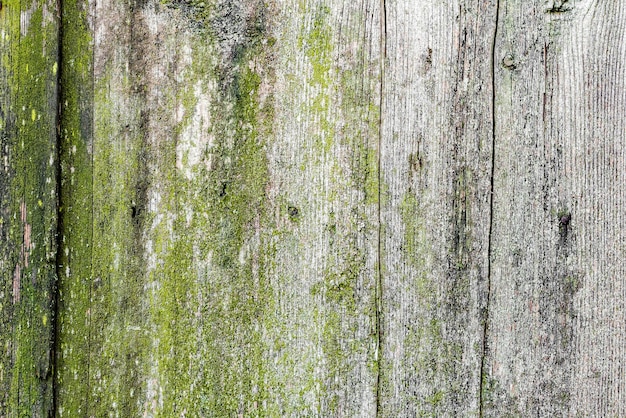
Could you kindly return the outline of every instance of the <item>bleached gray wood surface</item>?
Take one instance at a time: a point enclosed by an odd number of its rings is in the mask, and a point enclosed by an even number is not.
[[[382,324],[381,411],[383,416],[433,416],[478,414],[484,326],[483,321],[487,306],[489,233],[492,154],[492,103],[491,56],[495,24],[496,2],[473,1],[459,2],[407,2],[386,2],[386,21],[381,153],[381,174],[384,197],[381,201],[383,244],[381,255],[382,275]]]
[[[501,2],[496,47],[496,125],[491,295],[485,375],[486,415],[501,416],[506,413],[522,416],[622,416],[626,413],[624,357],[625,319],[624,205],[626,84],[626,6],[625,2],[574,1],[573,2]]]

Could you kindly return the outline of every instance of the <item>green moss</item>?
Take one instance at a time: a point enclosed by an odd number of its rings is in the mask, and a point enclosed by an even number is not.
[[[41,318],[51,318],[55,279],[54,253],[57,220],[55,167],[49,164],[50,157],[56,155],[56,78],[51,70],[57,54],[56,46],[57,22],[44,20],[43,3],[20,4],[16,1],[3,2],[2,14],[3,24],[1,77],[2,81],[1,102],[3,117],[0,134],[3,158],[6,164],[4,177],[0,181],[2,242],[0,249],[2,275],[5,279],[0,290],[0,343],[7,354],[0,359],[0,415],[11,414],[18,416],[46,416],[52,404],[52,350],[53,332],[51,320],[44,323]],[[28,8],[30,17],[20,25],[20,17]]]
[[[179,138],[190,125],[198,99],[193,89],[198,86],[211,92],[210,112],[213,120],[208,134],[213,140],[203,156],[203,161],[192,170],[191,178],[177,170],[169,171],[158,181],[164,202],[159,209],[160,214],[173,219],[173,226],[163,224],[151,233],[158,264],[151,276],[159,285],[152,313],[159,327],[155,338],[158,342],[157,360],[163,406],[157,413],[161,416],[187,414],[196,416],[231,416],[242,413],[247,416],[279,416],[275,406],[266,402],[275,386],[266,368],[268,348],[263,338],[264,330],[272,329],[273,294],[268,277],[271,268],[272,240],[266,191],[269,177],[265,145],[271,135],[273,108],[271,97],[260,103],[260,85],[273,75],[256,37],[247,41],[232,62],[224,62],[216,52],[220,45],[208,44],[203,36],[193,37],[194,59],[175,101],[182,104],[184,116],[174,132]],[[176,155],[176,145],[172,149],[159,151],[158,156]],[[176,162],[158,162],[176,168]]]
[[[305,54],[309,59],[312,66],[312,75],[311,82],[318,85],[323,89],[329,88],[329,76],[331,68],[332,51],[330,27],[326,21],[330,11],[329,7],[325,6],[320,6],[316,11],[313,20],[312,28],[308,31],[305,42],[300,42],[305,49]]]
[[[330,107],[333,103],[330,89],[333,78],[332,66],[332,53],[333,49],[332,42],[331,28],[327,21],[330,11],[329,7],[320,5],[313,10],[306,9],[302,12],[302,16],[312,16],[312,22],[303,20],[300,34],[298,36],[299,49],[303,50],[311,69],[311,73],[307,80],[310,88],[314,89],[315,93],[312,98],[312,102],[303,109],[304,114],[311,113],[318,122],[318,131],[314,136],[316,149],[321,158],[331,151],[336,133],[333,124],[330,120]]]
[[[139,128],[142,124],[141,108],[121,109],[115,103],[121,97],[109,96],[112,76],[108,75],[96,83],[94,111],[96,115],[94,146],[93,185],[93,249],[90,317],[91,321],[89,372],[90,383],[89,411],[98,417],[111,412],[125,416],[137,415],[140,407],[136,398],[141,398],[145,390],[143,378],[148,343],[147,334],[149,323],[144,296],[145,266],[143,240],[146,207],[145,184],[147,177],[144,134]],[[132,91],[132,81],[124,78],[122,86]]]
[[[84,53],[91,49],[91,38],[82,3],[71,0],[64,3],[61,19],[63,34],[61,47],[62,63],[55,62],[52,69],[54,73],[60,70],[60,120],[59,163],[61,167],[60,224],[59,232],[61,241],[58,255],[59,273],[59,299],[57,369],[57,405],[63,416],[87,415],[89,398],[90,322],[90,305],[92,274],[91,270],[92,252],[92,173],[90,149],[92,142],[92,109],[91,54]]]

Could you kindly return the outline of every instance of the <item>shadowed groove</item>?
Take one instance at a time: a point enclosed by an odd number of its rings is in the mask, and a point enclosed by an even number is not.
[[[491,90],[492,95],[491,100],[491,130],[492,130],[490,187],[489,204],[489,215],[487,253],[487,268],[486,277],[487,283],[486,287],[487,294],[484,309],[484,314],[482,318],[483,324],[482,347],[479,378],[479,417],[483,417],[485,383],[486,375],[485,369],[487,346],[487,342],[489,315],[489,308],[491,296],[491,271],[492,249],[493,216],[494,212],[494,183],[495,161],[496,131],[496,92],[495,79],[496,57],[496,45],[498,34],[500,0],[496,0],[495,20],[494,29],[493,40],[491,48]]]

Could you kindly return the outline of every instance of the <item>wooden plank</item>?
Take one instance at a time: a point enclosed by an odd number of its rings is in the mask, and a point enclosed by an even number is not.
[[[624,62],[626,50],[626,11],[623,2],[581,1],[562,2],[501,2],[496,53],[496,148],[491,302],[486,367],[485,416],[502,416],[505,412],[513,416],[621,416],[626,413],[625,382],[621,360],[624,356],[624,240],[623,223],[625,159],[622,143],[626,126],[623,116],[626,109]]]
[[[344,415],[371,415],[376,407],[376,285],[378,177],[377,170],[379,62],[379,1],[345,2],[286,1],[282,3],[251,1],[237,2],[100,2],[91,6],[76,4],[64,17],[84,31],[82,50],[93,48],[93,62],[88,59],[67,77],[69,83],[93,85],[93,93],[78,86],[68,126],[79,127],[81,110],[93,113],[93,127],[68,137],[64,175],[67,245],[64,251],[59,370],[59,414],[66,416],[119,414],[123,416]]]
[[[54,288],[56,279],[55,258],[57,219],[56,172],[57,150],[57,45],[58,27],[56,1],[4,1],[0,8],[0,51],[2,58],[0,69],[0,133],[2,164],[0,182],[0,330],[0,416],[48,416],[53,407],[52,384],[53,356]]]
[[[403,2],[306,0],[62,2],[11,2],[1,3],[0,134],[3,175],[0,179],[0,416],[138,416],[296,416],[539,415],[618,416],[626,414],[624,358],[624,162],[626,13],[620,2],[568,1],[501,1]],[[57,268],[60,275],[58,301],[54,296]]]
[[[383,234],[382,271],[382,354],[380,400],[380,416],[469,416],[479,414],[480,376],[487,291],[492,157],[492,106],[491,60],[495,23],[496,2],[474,1],[426,2],[400,1],[386,3],[386,17],[381,160],[382,193],[381,226]]]
[[[93,145],[93,77],[92,51],[93,39],[90,22],[93,18],[92,3],[73,0],[64,0],[61,11],[62,31],[60,41],[61,59],[59,69],[60,90],[59,101],[59,152],[60,196],[58,240],[59,244],[57,259],[59,271],[55,386],[55,405],[59,416],[86,416],[88,412],[89,390],[91,316],[90,303],[92,286],[93,212],[93,184],[92,167]]]
[[[378,275],[378,164],[380,64],[380,2],[368,0],[354,1],[285,1],[278,12],[276,85],[275,134],[269,153],[270,167],[270,195],[273,199],[278,234],[273,242],[275,252],[272,284],[274,289],[279,334],[273,334],[272,355],[279,361],[275,367],[280,381],[280,391],[274,395],[282,403],[281,416],[375,416],[376,404],[378,338],[376,312],[376,291]]]

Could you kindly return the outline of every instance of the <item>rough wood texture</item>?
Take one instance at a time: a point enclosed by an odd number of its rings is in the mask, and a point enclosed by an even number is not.
[[[0,415],[44,417],[52,410],[53,329],[57,215],[56,179],[57,163],[56,139],[57,117],[58,23],[56,17],[57,7],[54,1],[3,1],[0,10],[1,29],[0,34],[1,61],[0,70],[0,145],[1,163],[0,188],[0,341]]]
[[[274,335],[275,356],[279,359],[276,376],[289,382],[277,399],[288,407],[280,413],[301,416],[372,416],[376,410],[377,360],[378,339],[376,313],[378,230],[378,182],[377,161],[379,110],[379,55],[380,17],[379,0],[329,1],[286,2],[281,5],[277,20],[280,30],[276,32],[278,64],[276,70],[274,140],[270,150],[270,195],[274,200],[278,237],[274,250],[275,268],[272,281],[276,294],[276,314],[282,330]]]
[[[491,295],[488,332],[488,354],[486,362],[485,415],[501,416],[505,413],[521,416],[622,416],[626,413],[624,369],[621,364],[624,356],[624,219],[624,142],[626,99],[625,87],[626,10],[623,2],[580,1],[563,2],[501,2],[496,50],[496,134]]]
[[[477,416],[625,416],[624,339],[624,146],[626,99],[626,12],[621,1],[415,0],[64,0],[57,4],[2,2],[0,89],[2,176],[0,180],[0,416],[321,416],[354,417]]]
[[[63,120],[75,130],[65,140],[63,251],[58,389],[58,411],[62,416],[115,414],[134,416],[144,413],[168,416],[299,415],[373,415],[376,408],[376,351],[378,342],[375,301],[377,280],[377,154],[379,110],[379,3],[286,2],[282,5],[249,1],[205,3],[99,2],[92,11],[85,5],[65,3],[64,16],[69,24],[74,19],[83,32],[83,49],[94,48],[93,63],[89,57],[65,73],[69,84],[83,86],[75,92],[75,120]],[[71,63],[72,50],[64,55]]]
[[[480,376],[487,291],[492,145],[492,115],[491,54],[495,25],[495,2],[478,1],[421,3],[407,1],[387,3],[381,156],[383,250],[382,255],[382,341],[381,396],[382,416],[444,416],[477,414],[479,410]]]
[[[59,282],[58,289],[58,311],[56,327],[56,338],[55,403],[58,416],[69,408],[77,416],[85,416],[88,404],[91,341],[89,331],[92,318],[89,304],[93,279],[92,258],[93,233],[95,226],[93,222],[93,182],[92,173],[93,121],[92,40],[89,27],[89,3],[78,1],[64,0],[61,9],[60,65],[59,118],[59,135],[58,139],[60,204],[58,236],[59,247],[57,257]]]

